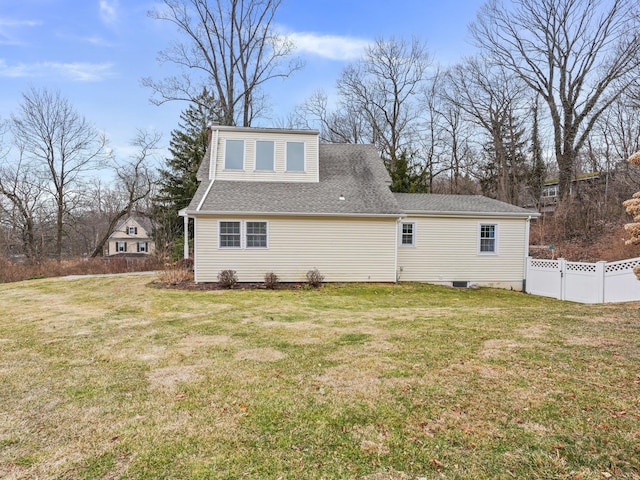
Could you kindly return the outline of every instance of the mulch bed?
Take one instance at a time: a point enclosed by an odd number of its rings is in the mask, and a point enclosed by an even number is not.
[[[228,288],[220,286],[217,282],[207,283],[196,283],[192,281],[186,281],[178,283],[168,283],[157,280],[150,283],[149,286],[153,288],[179,290],[202,291],[208,291],[229,290]],[[267,290],[266,286],[262,283],[239,282],[230,290]],[[293,283],[283,282],[278,284],[277,288],[274,290],[297,290],[310,287],[305,283]]]

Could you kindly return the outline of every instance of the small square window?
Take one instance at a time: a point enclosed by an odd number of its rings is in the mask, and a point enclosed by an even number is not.
[[[304,153],[304,142],[286,142],[286,170],[291,171],[304,172],[305,168]]]
[[[267,248],[267,222],[246,222],[246,248]]]
[[[480,224],[479,247],[479,253],[497,253],[497,225],[493,224]]]
[[[225,159],[224,168],[231,170],[244,170],[244,140],[231,140],[227,139],[225,143]]]
[[[401,244],[403,246],[415,246],[415,223],[402,223]]]
[[[132,235],[137,235],[137,227],[133,226],[129,226],[128,228],[127,226],[127,234]]]
[[[274,171],[274,141],[256,141],[256,162],[255,169],[263,171]]]
[[[219,223],[219,244],[220,248],[241,248],[240,221],[225,221]]]

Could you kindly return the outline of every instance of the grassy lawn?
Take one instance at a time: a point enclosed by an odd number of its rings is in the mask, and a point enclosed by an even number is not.
[[[149,289],[150,277],[39,280],[0,285],[0,478],[17,478],[326,479],[552,479],[640,478],[640,303],[589,307],[492,289],[458,290],[426,285],[336,285],[317,290],[205,292]]]

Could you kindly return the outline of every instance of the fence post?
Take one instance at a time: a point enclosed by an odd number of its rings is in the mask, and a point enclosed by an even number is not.
[[[566,282],[566,260],[563,258],[558,258],[558,266],[560,277],[560,291],[558,299],[565,300]]]
[[[532,257],[528,256],[525,259],[525,263],[524,282],[523,289],[524,293],[529,293],[528,290],[528,280],[530,277],[530,268],[531,258]]]
[[[597,303],[605,303],[605,269],[607,262],[605,261],[598,261],[596,264],[596,268],[595,273],[596,277],[597,299]]]

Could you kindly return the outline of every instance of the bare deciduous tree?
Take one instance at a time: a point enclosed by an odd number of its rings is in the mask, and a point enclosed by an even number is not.
[[[38,245],[37,231],[40,222],[46,215],[44,192],[46,180],[37,172],[32,169],[30,165],[19,158],[17,162],[0,164],[0,192],[8,201],[11,206],[10,215],[12,227],[18,231],[22,245],[22,250],[28,262],[37,261],[42,252]]]
[[[495,190],[491,196],[516,205],[521,184],[525,178],[524,157],[518,154],[518,137],[521,136],[525,104],[525,85],[509,72],[499,66],[492,67],[480,58],[469,58],[448,71],[448,87],[443,93],[447,100],[458,105],[465,113],[467,118],[484,132],[490,147],[486,149],[491,158],[489,162],[492,168],[488,171],[483,172],[483,178],[489,178],[490,183],[495,185]]]
[[[400,39],[391,38],[387,40],[380,38],[367,48],[362,59],[346,67],[337,82],[337,88],[346,111],[359,112],[371,134],[372,138],[389,170],[393,172],[395,163],[401,154],[414,155],[417,122],[419,118],[418,95],[427,77],[427,69],[430,63],[429,55],[425,45],[415,38],[410,42]]]
[[[498,0],[491,0],[481,8],[471,31],[476,43],[492,61],[515,73],[546,102],[553,126],[554,148],[560,177],[558,182],[563,199],[568,193],[576,159],[596,121],[621,94],[637,83],[640,66],[640,46],[638,5],[635,0],[514,0],[511,7]]]
[[[275,32],[273,21],[281,0],[164,0],[164,7],[149,11],[150,18],[171,22],[185,38],[185,42],[177,42],[159,54],[159,61],[173,63],[182,69],[181,74],[158,81],[148,78],[143,79],[143,84],[151,88],[156,97],[151,100],[158,105],[173,100],[182,100],[197,103],[204,88],[213,87],[222,113],[220,120],[222,124],[250,126],[253,120],[261,115],[266,107],[265,99],[261,90],[262,85],[271,79],[287,77],[303,66],[298,59],[291,59],[287,64],[283,64],[293,51],[293,45],[289,39]]]
[[[82,182],[83,174],[96,166],[106,158],[106,139],[83,117],[76,112],[66,98],[62,97],[60,93],[32,88],[23,96],[17,115],[12,115],[12,127],[14,140],[30,169],[40,175],[44,175],[47,180],[47,187],[55,204],[56,215],[55,256],[61,259],[65,221],[65,217],[70,214],[78,203],[81,191],[76,189]]]
[[[116,165],[115,170],[116,175],[117,195],[112,196],[113,201],[110,207],[108,226],[94,248],[91,257],[101,255],[105,244],[120,220],[131,212],[139,202],[149,197],[154,186],[155,178],[149,164],[150,160],[157,152],[161,136],[160,132],[138,131],[132,145],[138,148],[137,154],[128,161]]]
[[[373,143],[373,138],[371,130],[361,112],[354,110],[352,105],[343,103],[335,109],[330,109],[327,94],[323,91],[316,91],[300,105],[296,109],[291,123],[298,128],[318,129],[321,143]]]

